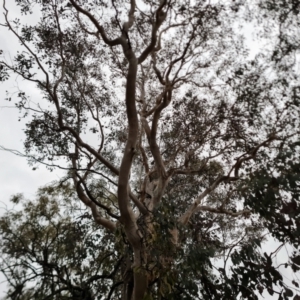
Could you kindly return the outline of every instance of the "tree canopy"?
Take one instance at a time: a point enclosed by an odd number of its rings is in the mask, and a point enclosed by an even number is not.
[[[117,269],[120,265],[122,257],[112,245],[115,240],[112,232],[98,232],[94,222],[90,221],[90,216],[85,213],[78,203],[73,203],[74,191],[67,185],[55,189],[50,186],[39,190],[37,200],[31,202],[19,194],[11,198],[12,202],[22,206],[21,210],[7,212],[0,218],[0,226],[2,234],[0,245],[2,255],[1,260],[1,270],[10,285],[7,293],[8,299],[92,299],[91,292],[100,290],[103,295],[107,292],[108,300],[113,292],[113,286],[117,287],[119,283],[116,279],[114,267]],[[113,280],[111,292],[106,280]],[[100,269],[102,274],[98,274]]]
[[[299,61],[299,46],[300,4],[295,0],[265,1],[186,1],[164,0],[158,1],[42,0],[14,1],[24,16],[38,12],[42,17],[33,25],[26,25],[21,18],[12,21],[6,4],[3,0],[5,22],[2,26],[12,32],[21,45],[13,59],[1,51],[0,80],[4,81],[14,74],[32,84],[39,92],[39,99],[32,100],[29,90],[19,90],[15,98],[8,91],[7,100],[15,102],[23,117],[28,118],[25,130],[25,153],[32,165],[43,163],[51,168],[66,169],[66,175],[51,193],[59,193],[60,186],[68,183],[66,193],[72,192],[72,196],[53,201],[40,195],[39,204],[24,203],[26,215],[18,213],[16,228],[23,228],[25,243],[40,244],[30,255],[37,253],[31,268],[9,269],[8,277],[13,276],[10,293],[12,299],[28,299],[32,289],[22,287],[22,272],[34,272],[36,263],[41,265],[44,278],[36,288],[35,299],[57,299],[62,296],[89,299],[121,299],[135,300],[152,299],[255,299],[265,291],[279,299],[297,298],[298,283],[294,280],[292,289],[284,280],[273,260],[279,249],[287,244],[295,250],[284,266],[294,272],[299,271],[300,217],[299,181],[300,169],[299,109],[300,89],[298,69]],[[59,217],[57,212],[67,204],[72,207],[79,205],[78,201],[89,209],[94,223]],[[261,250],[261,243],[269,236],[279,242],[279,248],[270,254]],[[76,249],[80,245],[83,254],[91,250],[97,257],[92,265],[86,265]],[[1,224],[6,224],[8,241],[14,242],[11,214],[7,213]],[[43,251],[52,235],[58,248],[51,248],[53,260],[49,262]],[[60,252],[59,246],[72,245],[73,249]],[[78,230],[78,240],[66,241],[74,235],[73,230]],[[28,250],[13,259],[25,260]],[[85,239],[86,233],[93,230],[100,231]],[[55,280],[62,281],[54,287]]]

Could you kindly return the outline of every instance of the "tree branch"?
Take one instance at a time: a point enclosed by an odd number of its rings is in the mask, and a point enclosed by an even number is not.
[[[146,48],[141,54],[138,59],[138,64],[141,64],[148,56],[154,49],[157,41],[157,33],[161,25],[165,19],[166,18],[166,14],[163,10],[167,3],[167,0],[162,0],[155,14],[156,15],[156,19],[153,25],[152,26],[151,40],[149,44]]]
[[[251,210],[243,210],[235,212],[228,210],[220,208],[215,208],[207,206],[198,206],[195,212],[202,211],[206,211],[214,213],[223,214],[229,215],[235,217],[242,215],[247,215],[251,213]]]
[[[83,14],[88,17],[91,22],[93,23],[100,34],[103,40],[107,45],[112,46],[121,45],[122,43],[122,38],[120,37],[113,40],[109,39],[106,34],[104,30],[104,29],[95,18],[91,13],[84,9],[75,2],[75,0],[69,0],[75,9],[79,12]]]
[[[221,182],[226,182],[235,181],[239,179],[235,177],[223,176],[221,176],[213,182],[214,183],[210,186],[203,192],[201,194],[187,210],[179,219],[179,223],[186,224],[187,224],[192,215],[197,211],[198,207],[202,200],[203,199],[214,190],[216,189]]]
[[[77,173],[76,172],[76,176],[80,179],[79,180],[77,184],[82,184],[84,187],[86,193],[91,201],[98,206],[106,211],[109,216],[118,220],[119,218],[120,217],[116,215],[109,210],[111,209],[97,201],[92,195],[88,188],[87,187],[81,176]]]
[[[116,228],[116,224],[102,217],[101,216],[97,208],[96,204],[89,199],[85,194],[79,182],[76,177],[76,172],[74,172],[73,175],[73,179],[77,194],[80,200],[91,209],[92,213],[93,216],[96,223],[103,226],[108,229],[114,232]],[[74,158],[72,162],[74,170],[76,170],[76,163]]]

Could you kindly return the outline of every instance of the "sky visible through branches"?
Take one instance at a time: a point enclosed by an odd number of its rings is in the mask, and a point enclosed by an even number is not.
[[[60,166],[60,168],[51,168],[52,172],[46,169],[45,165],[49,167],[52,163],[52,161],[45,159],[41,156],[37,155],[34,159],[31,159],[31,166],[29,167],[23,155],[23,148],[24,140],[27,148],[31,150],[30,140],[25,140],[24,132],[25,124],[24,119],[21,117],[18,123],[17,121],[20,116],[18,109],[14,107],[13,102],[3,101],[6,97],[13,97],[23,91],[31,96],[29,103],[30,108],[33,109],[32,115],[27,116],[26,123],[31,119],[34,120],[34,110],[47,109],[48,109],[46,98],[35,86],[35,83],[29,83],[21,78],[21,76],[12,76],[10,79],[0,86],[0,96],[1,102],[0,113],[0,145],[1,147],[0,158],[1,167],[0,171],[2,200],[1,205],[2,211],[9,209],[7,201],[12,194],[19,193],[24,193],[25,197],[32,198],[37,188],[60,178],[65,174],[64,169],[68,167],[63,158],[60,158],[59,153],[53,163]],[[115,110],[105,110],[106,116],[103,120],[103,125],[100,125],[102,132],[102,126],[105,134],[111,142],[111,149],[116,148],[113,158],[115,162],[120,163],[123,154],[122,149],[126,136],[127,129],[123,122],[122,118],[126,118],[123,110],[119,116],[120,120],[113,123],[109,116],[113,116],[116,111],[116,107]],[[94,74],[95,82],[100,81],[99,78],[106,80],[111,80],[112,85],[107,88],[107,94],[111,95],[117,99],[121,99],[124,92],[124,85],[127,84],[120,79],[126,63],[125,59],[119,62],[115,59],[117,65],[121,66],[116,72],[121,75],[115,79],[118,82],[114,82],[113,76],[110,74],[114,72],[113,68],[109,69],[104,67],[99,72]],[[250,21],[245,23],[243,28],[238,27],[238,25],[232,27],[236,34],[239,32],[246,36],[246,43],[250,52],[249,58],[254,58],[256,54],[262,50],[267,52],[269,47],[273,46],[269,39],[267,44],[263,42],[266,40],[262,38],[258,40],[254,34],[254,25]],[[15,55],[20,48],[19,44],[11,32],[8,31],[1,27],[0,30],[0,41],[1,47],[4,51],[5,56],[8,61]],[[158,136],[157,141],[159,145],[164,142],[161,136],[166,132],[171,131],[167,121],[171,119],[176,113],[181,104],[180,101],[176,101],[172,107],[171,106],[164,111],[164,116],[163,121],[158,128]],[[90,131],[85,131],[82,135],[86,141],[88,141],[95,149],[100,143],[100,149],[102,149],[101,138],[95,139],[93,134],[98,131],[96,129],[97,123],[97,118],[94,118],[96,122],[89,120],[85,122],[90,126],[95,123],[95,127],[91,127]],[[277,256],[277,260],[275,263],[277,266],[284,262],[290,255],[291,250],[288,246],[282,247],[282,248]],[[264,136],[265,132],[258,136],[252,137],[256,142],[264,138],[267,140],[260,144],[261,147],[269,145],[273,140],[277,138],[275,135],[268,135]],[[34,14],[23,17],[22,15],[22,23],[34,24],[39,17],[40,12],[34,8]],[[7,5],[11,19],[20,17],[19,16],[18,10],[14,5],[12,1],[7,1],[6,5]],[[279,244],[268,237],[268,242],[265,243],[262,248],[262,252],[267,251],[273,251]],[[170,69],[168,76],[170,75],[178,76],[185,72],[188,74],[189,68],[193,68],[193,60],[183,68],[176,73],[175,71]],[[238,176],[239,168],[238,164],[244,162],[243,158],[238,158],[231,170],[235,170],[235,177],[228,177],[228,182],[237,180]],[[199,205],[198,209],[203,211],[218,212],[207,205],[208,202],[203,202],[200,207],[201,199],[199,199]],[[159,72],[156,68],[156,59],[153,54],[153,67],[161,84],[165,84],[164,78],[162,78]],[[134,166],[133,169],[135,175],[130,178],[129,182],[133,187],[137,174],[143,174],[138,168]],[[192,93],[190,94],[183,88],[178,90],[177,96],[181,94],[182,97],[193,97]],[[218,162],[213,161],[214,163],[210,164],[210,167],[217,172],[220,171],[220,166],[222,162]],[[179,220],[184,224],[188,223],[190,217],[189,210]],[[228,214],[238,214],[241,210],[243,215],[247,214],[248,210],[242,211],[244,206],[239,207],[237,203],[238,212],[227,211]],[[280,267],[280,270],[289,282],[288,278],[292,276],[287,269]],[[299,58],[297,54],[295,54],[294,72],[297,73],[299,65]],[[241,69],[237,69],[235,73],[238,82],[242,77],[244,71]],[[269,71],[269,79],[271,83],[273,74],[271,68],[263,70],[267,76]],[[124,11],[120,11],[119,20],[126,21],[127,15]],[[272,116],[266,107],[264,114],[266,119],[271,120]],[[216,93],[206,97],[208,97],[210,102],[214,103],[215,100],[212,95],[218,95],[218,89],[216,86]],[[239,48],[239,43],[242,43],[237,37],[236,41],[236,45],[231,45],[232,49]],[[138,89],[138,95],[142,100],[144,91],[142,87]],[[206,62],[210,58],[205,54],[203,54],[203,63],[205,66]],[[209,152],[212,149],[208,148],[203,148],[202,156]],[[119,49],[112,48],[116,57],[119,58]],[[143,85],[153,93],[155,95],[154,87]],[[213,74],[214,70],[206,74],[208,78],[214,78]],[[175,34],[176,30],[171,29],[168,34],[171,36]],[[109,21],[111,16],[107,13],[103,18]],[[257,150],[252,152],[246,149],[253,157],[256,155]],[[150,166],[160,161],[155,157]],[[278,28],[273,28],[270,32],[270,38],[272,35]],[[221,81],[213,79],[214,83],[222,85]],[[199,97],[205,97],[205,92],[199,92]],[[0,24],[6,23],[1,14]],[[183,123],[184,119],[179,110],[178,114],[178,118],[182,118]],[[162,60],[157,62],[163,67],[165,62]],[[272,157],[272,151],[271,147],[267,157]],[[132,192],[130,198],[137,202]],[[226,90],[224,93],[227,96],[232,92]],[[143,79],[139,79],[138,84],[142,82],[141,86],[144,84]],[[224,128],[220,128],[220,135],[223,134]],[[263,294],[269,299],[271,299],[270,294]],[[276,103],[276,107],[280,110],[280,103]],[[69,150],[69,153],[75,149],[62,149],[65,151]],[[73,165],[76,165],[72,157],[70,155]],[[219,94],[221,95],[223,92],[220,87]],[[27,135],[31,128],[27,127]],[[225,143],[226,147],[231,147],[231,145]],[[112,188],[113,192],[117,192],[116,188]],[[146,124],[145,126],[145,131],[148,135]],[[174,159],[174,165],[179,162]],[[66,27],[68,26],[66,20],[66,24],[61,23]],[[190,80],[197,87],[197,83]],[[139,58],[143,59],[143,53]],[[109,147],[105,150],[109,153]],[[42,164],[37,162],[44,160]],[[43,73],[37,69],[36,72]],[[163,100],[159,99],[158,104]],[[184,163],[186,168],[189,165]],[[113,137],[111,132],[115,132]],[[248,8],[251,13],[251,7]],[[119,131],[117,130],[119,125],[120,125]],[[188,161],[189,157],[184,159]],[[135,185],[135,189],[133,192],[137,191]],[[225,43],[229,41],[225,39]],[[245,57],[247,53],[245,49]],[[220,66],[216,65],[216,69]],[[117,88],[113,88],[114,84]],[[10,91],[7,95],[6,91]],[[141,99],[139,103],[143,103]],[[195,106],[197,110],[197,102]],[[294,124],[298,124],[297,120]],[[121,148],[117,148],[119,144]],[[60,156],[64,157],[64,153]],[[199,160],[195,162],[199,164]],[[110,167],[112,171],[114,167]],[[90,62],[92,67],[93,68],[92,62]],[[252,135],[249,130],[249,135]],[[73,180],[76,184],[76,179]],[[168,54],[168,47],[166,51]],[[231,78],[227,80],[230,82]],[[248,84],[246,81],[244,85]],[[199,86],[200,91],[202,87]],[[118,138],[114,140],[115,136]],[[204,198],[206,195],[202,194]],[[190,110],[193,111],[194,107]],[[68,55],[66,50],[66,56]],[[166,130],[164,131],[164,125]],[[244,146],[238,146],[242,148]],[[162,162],[167,164],[168,162]],[[217,56],[217,51],[215,55]],[[268,83],[266,79],[266,84]],[[155,187],[153,189],[155,192]]]

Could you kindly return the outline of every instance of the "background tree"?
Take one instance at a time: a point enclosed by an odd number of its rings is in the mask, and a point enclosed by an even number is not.
[[[29,95],[22,91],[18,93],[20,100],[17,104],[21,111],[33,113],[26,127],[25,149],[31,163],[41,162],[52,168],[57,166],[69,170],[66,179],[72,181],[79,199],[89,208],[96,223],[115,235],[120,230],[130,253],[126,269],[122,275],[123,299],[163,298],[170,299],[235,299],[240,295],[246,299],[257,299],[256,292],[278,293],[280,299],[293,296],[293,292],[286,286],[271,259],[277,252],[261,255],[258,249],[266,234],[270,234],[284,245],[288,243],[297,249],[299,244],[299,80],[296,68],[298,47],[295,42],[297,35],[289,32],[296,30],[299,19],[298,6],[292,1],[284,1],[279,5],[272,2],[249,2],[167,1],[93,1],[57,0],[16,2],[24,14],[32,13],[32,9],[38,9],[43,15],[35,26],[22,25],[20,20],[11,21],[4,1],[5,26],[14,33],[23,48],[12,61],[3,58],[1,62],[1,79],[6,80],[11,72],[35,84],[41,93],[41,100],[35,107],[31,104]],[[262,37],[261,44],[266,45],[253,59],[244,45],[243,24],[255,24],[254,28]],[[299,254],[295,250],[289,263],[295,273],[299,268]],[[224,256],[224,268],[213,267],[213,258]],[[268,34],[270,21],[278,36]],[[230,257],[232,264],[230,270],[225,266]],[[283,45],[295,45],[285,51]]]
[[[5,276],[9,285],[7,299],[94,299],[95,294],[105,295],[107,299],[113,299],[112,294],[118,295],[119,291],[115,291],[122,283],[119,272],[123,265],[124,258],[120,254],[117,247],[112,246],[117,244],[117,238],[109,231],[99,231],[82,205],[73,201],[75,196],[73,189],[67,184],[56,187],[50,186],[39,189],[36,201],[30,201],[19,195],[12,197],[11,201],[18,205],[19,209],[15,211],[8,211],[0,218],[0,225],[2,234],[0,242],[1,254],[1,271]]]

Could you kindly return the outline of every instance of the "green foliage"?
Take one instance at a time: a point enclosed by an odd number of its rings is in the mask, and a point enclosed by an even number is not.
[[[281,149],[277,157],[273,160],[272,164],[268,164],[263,168],[254,172],[251,176],[249,184],[250,192],[244,193],[245,200],[245,204],[259,213],[265,224],[273,235],[280,241],[288,241],[297,248],[300,246],[300,217],[299,219],[300,209],[299,201],[300,193],[300,188],[299,184],[300,180],[300,162],[298,143],[294,143],[289,146],[289,149]]]
[[[27,120],[25,131],[25,151],[31,164],[43,163],[51,169],[58,167],[66,170],[66,177],[57,185],[40,189],[35,201],[26,200],[19,194],[10,199],[20,210],[7,212],[0,218],[1,238],[1,270],[9,282],[8,299],[132,299],[132,290],[137,288],[136,281],[145,282],[144,299],[202,299],[213,300],[258,299],[265,291],[282,299],[298,297],[283,278],[275,259],[280,249],[287,245],[294,251],[283,265],[294,273],[299,271],[300,223],[300,105],[300,94],[298,64],[300,11],[299,1],[290,0],[208,1],[141,1],[135,8],[134,1],[15,0],[22,14],[32,14],[37,8],[42,16],[34,25],[24,25],[22,18],[11,21],[9,13],[4,4],[5,25],[23,46],[11,61],[0,52],[0,81],[5,81],[13,74],[34,85],[39,93],[36,107],[32,105],[30,90],[19,90],[12,96],[8,92],[7,101],[16,100],[16,106]],[[258,37],[257,52],[253,55],[247,47],[248,30],[252,28]],[[280,243],[278,250],[268,254],[262,249],[264,241],[270,236]],[[298,288],[299,284],[292,280],[291,285]]]
[[[0,242],[0,247],[2,255],[0,264],[2,272],[8,280],[10,287],[7,293],[9,299],[95,299],[93,295],[97,294],[104,295],[114,290],[113,286],[120,280],[120,274],[116,274],[115,269],[120,267],[123,258],[112,245],[115,241],[115,236],[109,233],[101,231],[94,224],[79,203],[74,202],[74,193],[67,184],[63,186],[40,188],[36,201],[30,201],[26,199],[20,199],[19,194],[11,199],[15,203],[18,198],[19,210],[14,212],[9,211],[0,218],[1,237]]]

